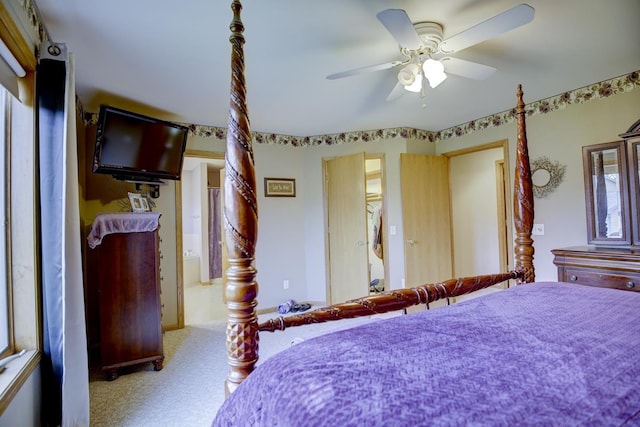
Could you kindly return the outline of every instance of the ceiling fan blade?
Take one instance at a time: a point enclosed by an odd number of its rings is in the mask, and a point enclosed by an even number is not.
[[[526,24],[533,20],[535,12],[534,8],[526,4],[521,4],[478,24],[451,37],[441,43],[440,50],[444,53],[448,54],[459,51],[492,38]]]
[[[440,59],[445,67],[445,72],[448,73],[475,80],[483,80],[491,76],[496,70],[496,68],[489,66],[457,58],[445,57]]]
[[[422,42],[406,12],[401,9],[387,9],[378,13],[377,16],[380,21],[392,35],[401,46],[411,50],[415,50],[419,48]]]
[[[359,74],[378,71],[392,68],[398,65],[402,64],[402,61],[393,61],[391,62],[375,65],[361,67],[329,75],[326,78],[332,80],[342,78]]]

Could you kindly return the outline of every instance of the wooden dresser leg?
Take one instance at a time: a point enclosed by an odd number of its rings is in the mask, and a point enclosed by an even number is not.
[[[118,378],[118,374],[116,369],[109,369],[104,371],[105,379],[108,381],[112,381]]]
[[[154,371],[158,371],[162,370],[163,366],[164,357],[157,359],[152,362],[154,367]]]

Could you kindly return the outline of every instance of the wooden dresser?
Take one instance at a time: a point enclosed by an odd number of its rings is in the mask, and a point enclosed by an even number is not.
[[[88,284],[98,291],[101,366],[107,380],[117,379],[119,368],[140,363],[152,362],[156,371],[161,369],[164,361],[161,320],[160,281],[158,219],[150,214],[101,214],[94,223],[94,229],[100,220],[104,232],[92,253],[95,258],[93,270]]]
[[[605,287],[636,291],[640,291],[640,249],[609,247],[585,246],[578,246],[559,249],[555,249],[551,251],[554,255],[554,263],[558,269],[558,280],[562,282],[573,282],[592,286]]]

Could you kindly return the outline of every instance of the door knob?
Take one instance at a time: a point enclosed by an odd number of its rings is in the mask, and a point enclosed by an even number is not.
[[[357,245],[360,246],[364,246],[365,243],[363,242],[365,241],[359,240],[358,239]]]
[[[411,246],[413,246],[417,243],[414,240],[410,239],[408,241],[407,239],[407,243]]]

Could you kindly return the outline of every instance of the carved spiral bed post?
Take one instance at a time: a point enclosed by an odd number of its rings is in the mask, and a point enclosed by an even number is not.
[[[225,159],[224,208],[224,223],[229,262],[225,292],[227,302],[228,320],[226,331],[226,344],[230,370],[225,383],[225,391],[227,395],[233,392],[252,370],[258,359],[258,332],[256,311],[258,286],[255,280],[256,271],[253,265],[257,232],[257,212],[256,187],[252,143],[246,101],[246,89],[244,71],[244,27],[240,17],[242,6],[239,0],[233,0],[231,6],[233,16],[230,40],[232,47],[230,105]]]
[[[516,232],[514,252],[515,252],[515,270],[521,273],[520,283],[532,283],[535,279],[533,260],[534,250],[531,235],[533,225],[534,207],[533,191],[526,136],[525,114],[522,87],[518,84],[516,113],[517,119],[517,140],[514,195],[514,217]]]

